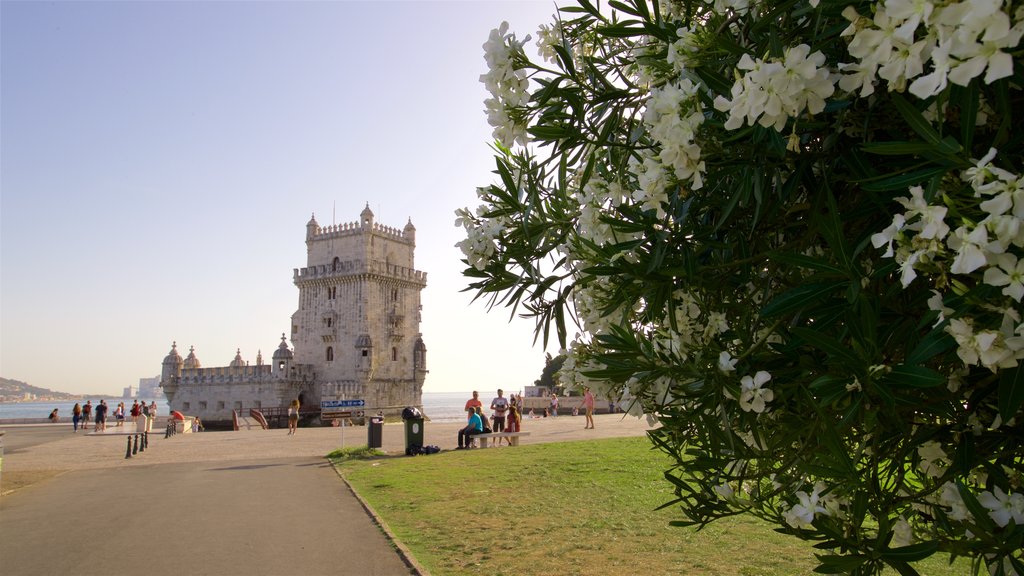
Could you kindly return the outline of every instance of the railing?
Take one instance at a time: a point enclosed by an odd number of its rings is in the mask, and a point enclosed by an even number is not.
[[[256,419],[264,430],[269,429],[269,425],[266,419],[260,410],[253,408],[250,411],[250,417]]]

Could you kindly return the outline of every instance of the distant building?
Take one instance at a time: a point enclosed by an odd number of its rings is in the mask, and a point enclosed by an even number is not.
[[[252,366],[239,351],[227,367],[203,368],[192,347],[184,360],[174,345],[163,362],[160,383],[172,409],[210,421],[230,421],[232,411],[284,407],[296,397],[305,406],[319,406],[322,399],[363,399],[367,409],[396,415],[406,406],[422,406],[422,388],[426,374],[426,348],[419,331],[421,318],[420,292],[426,285],[426,274],[414,269],[415,229],[410,220],[402,230],[374,223],[374,215],[367,204],[358,222],[321,227],[313,216],[306,226],[307,266],[293,271],[293,280],[299,291],[299,305],[291,320],[292,351],[284,334],[268,365],[259,351]]]
[[[138,398],[155,399],[163,397],[163,392],[160,388],[161,377],[159,376],[149,378],[140,378],[138,386]]]
[[[137,397],[135,396],[136,388],[133,386],[128,386],[123,389],[122,399],[123,398],[127,399]]]

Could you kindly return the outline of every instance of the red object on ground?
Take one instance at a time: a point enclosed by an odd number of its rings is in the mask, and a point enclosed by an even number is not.
[[[183,414],[177,411],[172,411],[171,413],[171,417],[178,420],[182,420],[182,422],[185,418]]]

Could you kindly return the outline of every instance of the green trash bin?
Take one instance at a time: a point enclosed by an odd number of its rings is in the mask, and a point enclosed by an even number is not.
[[[404,423],[405,433],[405,452],[407,456],[418,454],[424,443],[424,419],[418,409],[411,407],[404,410],[402,415]]]

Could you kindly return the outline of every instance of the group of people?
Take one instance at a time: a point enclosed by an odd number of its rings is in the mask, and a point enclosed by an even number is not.
[[[80,423],[83,430],[86,430],[94,412],[91,400],[87,400],[84,405],[76,403],[72,410],[73,431],[77,433]],[[157,410],[156,402],[152,401],[149,405],[143,402],[136,400],[130,410],[130,415],[134,423],[138,423],[140,416],[144,415],[151,418],[156,416]],[[101,432],[106,429],[107,414],[110,409],[104,399],[95,406],[95,431]],[[113,414],[117,422],[117,426],[122,426],[126,416],[126,409],[123,401],[116,406]],[[58,409],[55,409],[50,418],[55,421],[55,415]]]
[[[466,403],[465,409],[467,413],[467,425],[458,432],[458,449],[472,448],[473,436],[480,434],[496,432],[519,432],[521,424],[522,397],[513,394],[506,398],[502,389],[497,389],[497,397],[493,399],[490,405],[491,415],[490,419],[483,410],[483,405],[479,398],[479,391],[473,391],[472,396]],[[511,438],[498,438],[495,445],[500,445],[502,440],[512,445]],[[482,443],[487,439],[481,439]]]

